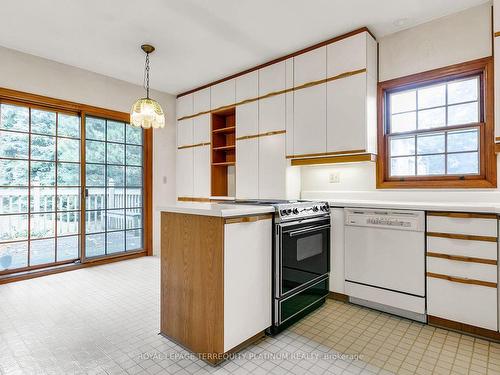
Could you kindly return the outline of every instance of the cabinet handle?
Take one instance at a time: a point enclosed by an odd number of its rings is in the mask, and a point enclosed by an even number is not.
[[[430,277],[434,278],[443,279],[452,282],[472,285],[476,285],[488,287],[497,288],[497,283],[484,281],[480,280],[466,278],[435,273],[429,272],[427,272],[427,276]]]
[[[242,217],[231,218],[225,219],[224,223],[226,224],[243,223],[247,223],[256,222],[262,220],[271,219],[273,215],[256,215],[252,216]]]

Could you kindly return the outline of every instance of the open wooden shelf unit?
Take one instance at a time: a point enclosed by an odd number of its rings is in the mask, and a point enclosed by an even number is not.
[[[211,184],[212,196],[228,196],[228,167],[234,166],[236,158],[235,139],[236,122],[235,115],[235,106],[221,111],[211,113],[212,138],[211,147]]]

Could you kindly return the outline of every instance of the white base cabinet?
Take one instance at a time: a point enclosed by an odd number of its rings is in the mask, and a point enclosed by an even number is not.
[[[256,221],[231,223],[226,220],[224,227],[224,353],[271,326],[271,306],[272,288],[271,284],[272,266],[272,217],[268,215],[264,220],[258,217]]]

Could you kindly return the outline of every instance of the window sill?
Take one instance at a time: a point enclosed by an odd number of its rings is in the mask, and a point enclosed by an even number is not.
[[[459,179],[453,180],[423,180],[419,181],[417,180],[395,181],[377,181],[376,189],[451,189],[449,188],[458,189],[492,189],[497,188],[497,180],[491,181],[484,179],[467,179],[463,180]]]

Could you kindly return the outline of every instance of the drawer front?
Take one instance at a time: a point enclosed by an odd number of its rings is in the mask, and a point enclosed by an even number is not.
[[[476,285],[458,283],[431,277],[427,277],[427,311],[429,315],[488,329],[497,331],[497,289],[493,288]]]
[[[427,272],[469,279],[484,281],[497,284],[497,266],[495,265],[458,261],[427,256]]]
[[[478,258],[482,259],[497,260],[497,243],[493,242],[468,240],[437,237],[427,237],[427,252],[430,252],[457,256]]]
[[[481,218],[473,217],[469,218],[461,217],[435,216],[430,216],[432,213],[427,216],[427,232],[432,232],[454,234],[469,235],[480,236],[497,237],[497,219],[493,218]]]

